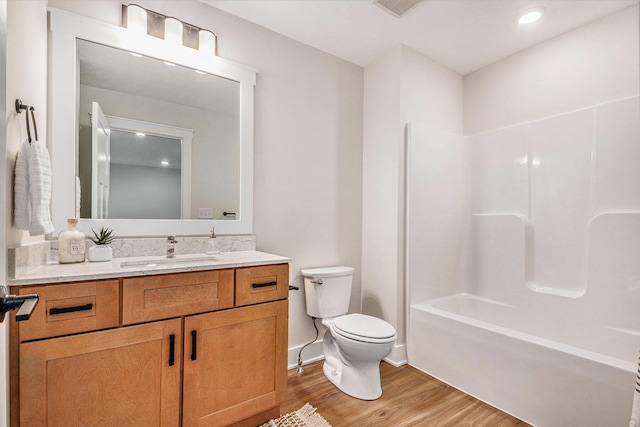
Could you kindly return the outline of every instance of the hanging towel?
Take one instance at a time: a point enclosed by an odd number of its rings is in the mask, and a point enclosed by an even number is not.
[[[30,235],[34,236],[52,233],[54,229],[51,219],[50,211],[51,193],[51,168],[49,154],[47,148],[36,141],[29,142],[25,141],[22,145],[16,161],[15,178],[15,203],[14,216],[17,229],[29,230]]]
[[[29,166],[29,194],[31,210],[31,218],[29,231],[30,235],[34,236],[52,233],[54,229],[51,219],[50,209],[51,197],[51,164],[48,150],[44,145],[37,142],[32,142]]]
[[[28,141],[24,141],[18,153],[15,168],[14,195],[14,216],[16,228],[20,230],[29,230],[30,220],[29,193],[29,182],[28,169],[31,145]]]
[[[640,427],[640,357],[639,360],[637,376],[634,395],[631,420],[629,426],[630,427]]]
[[[80,217],[81,201],[81,183],[80,179],[77,175],[75,178],[76,182],[75,187],[75,214],[78,219]]]

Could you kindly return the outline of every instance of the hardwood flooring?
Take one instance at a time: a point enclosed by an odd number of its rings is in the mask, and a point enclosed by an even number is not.
[[[373,401],[364,401],[350,397],[340,391],[324,377],[322,370],[322,361],[304,366],[304,374],[298,374],[295,369],[288,372],[288,382],[287,401],[281,405],[281,414],[297,410],[307,402],[317,408],[319,413],[334,427],[399,427],[403,426],[454,427],[520,427],[529,425],[442,382],[408,365],[397,368],[384,362],[381,365],[383,395],[380,399]]]

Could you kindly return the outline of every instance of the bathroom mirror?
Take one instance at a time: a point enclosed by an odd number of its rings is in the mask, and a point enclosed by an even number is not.
[[[240,84],[236,81],[200,72],[181,66],[107,46],[78,39],[76,45],[79,78],[77,172],[80,179],[80,218],[155,219],[200,219],[204,216],[218,220],[228,219],[223,212],[239,212],[239,194],[240,146],[239,133],[240,113],[239,104]],[[109,159],[110,183],[105,203],[109,206],[105,217],[94,208],[98,174],[92,172],[93,112],[97,102],[109,129],[109,153],[97,153]],[[133,207],[129,202],[147,198],[147,202]],[[117,123],[118,119],[128,120],[126,127]],[[167,144],[166,140],[177,141],[174,145]],[[184,139],[181,133],[190,134]]]
[[[106,226],[114,228],[120,236],[170,235],[204,235],[213,225],[219,234],[252,233],[253,127],[253,96],[256,74],[255,70],[191,48],[169,44],[163,40],[49,7],[50,21],[50,50],[49,143],[52,160],[53,183],[52,216],[57,234],[66,227],[66,219],[80,213],[80,227],[86,230]],[[123,136],[127,143],[115,139],[113,156],[101,152],[102,158],[111,158],[115,180],[110,181],[114,192],[108,197],[101,197],[92,160],[100,158],[92,147],[91,129],[105,128],[104,133]],[[160,159],[159,151],[161,138],[174,138],[179,147],[177,157]],[[117,200],[144,205],[163,203],[171,205],[162,215],[157,209],[123,209]],[[99,105],[107,127],[92,125],[94,103]],[[167,184],[152,186],[158,176]],[[169,175],[181,177],[169,182]],[[96,199],[103,201],[99,210]]]

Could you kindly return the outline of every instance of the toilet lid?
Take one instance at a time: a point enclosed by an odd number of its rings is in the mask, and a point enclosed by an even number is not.
[[[358,340],[379,342],[380,341],[387,341],[395,339],[396,333],[395,328],[387,322],[378,318],[362,314],[354,313],[335,318],[333,322],[334,330],[341,335]]]

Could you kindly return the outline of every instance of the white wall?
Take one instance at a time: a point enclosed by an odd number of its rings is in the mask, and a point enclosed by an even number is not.
[[[363,72],[362,68],[193,0],[177,1],[136,1],[142,6],[213,31],[218,35],[218,56],[258,69],[255,97],[254,231],[257,236],[258,249],[291,257],[290,272],[291,284],[302,285],[301,268],[344,264],[358,268],[352,293],[351,310],[360,310],[361,229]],[[303,291],[290,293],[289,333],[289,347],[294,349],[313,338],[315,332],[306,313]],[[50,0],[49,5],[120,25],[120,3],[116,1],[84,1]]]
[[[26,104],[34,106],[39,138],[39,142],[46,145],[47,107],[47,29],[46,0],[36,0],[25,2],[8,1],[7,36],[7,179],[7,214],[5,218],[7,233],[7,246],[14,246],[43,240],[42,237],[30,237],[28,232],[18,231],[13,226],[13,173],[16,157],[21,144],[27,137],[24,113],[19,115],[15,112],[14,102],[17,97]]]
[[[35,107],[36,120],[40,131],[39,138],[41,143],[46,144],[46,110],[47,88],[46,59],[47,42],[46,33],[46,1],[35,0],[26,2],[18,1],[9,1],[0,7],[6,7],[6,99],[0,102],[6,101],[6,160],[1,160],[7,169],[0,169],[0,173],[6,173],[4,181],[6,185],[5,193],[6,199],[5,223],[3,227],[7,246],[14,246],[42,240],[42,237],[30,237],[27,232],[18,231],[13,226],[13,172],[16,158],[20,145],[26,137],[25,114],[16,115],[14,104],[16,98],[20,98],[23,102]],[[8,322],[4,321],[0,326],[0,426],[8,425],[9,412],[7,387],[8,383]],[[6,277],[4,260],[0,264],[2,271],[2,278]],[[5,242],[0,240],[0,245],[4,248]]]
[[[465,76],[464,83],[464,133],[470,135],[603,103],[612,100],[625,98],[637,93],[640,82],[638,76],[638,53],[639,49],[638,30],[638,3],[628,8],[568,32]]]
[[[396,327],[398,334],[395,351],[389,357],[398,364],[406,358],[404,354],[405,292],[403,284],[403,184],[404,164],[403,129],[406,122],[415,121],[456,134],[462,133],[462,112],[463,80],[461,76],[405,46],[398,46],[365,67],[365,93],[363,159],[363,187],[362,290],[363,312],[382,317]]]
[[[118,164],[111,163],[110,173],[109,216],[113,218],[143,218],[155,219],[180,218],[181,188],[181,174],[179,169]],[[144,199],[144,203],[139,202]]]

